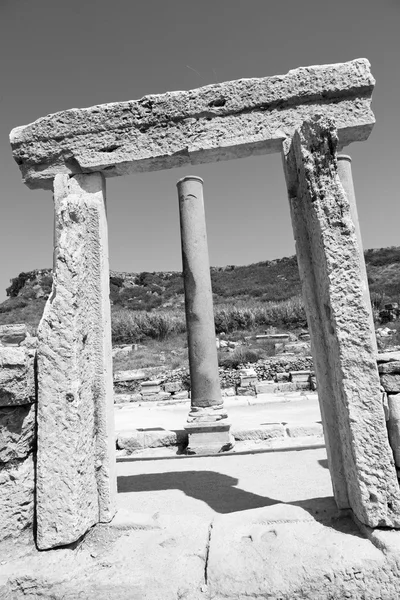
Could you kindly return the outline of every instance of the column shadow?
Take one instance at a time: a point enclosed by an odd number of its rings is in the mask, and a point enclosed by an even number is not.
[[[118,477],[118,493],[161,491],[173,489],[177,489],[189,496],[202,501],[209,505],[216,512],[222,514],[273,505],[281,501],[248,492],[237,487],[239,479],[213,471],[186,471],[184,472],[172,472]]]
[[[236,478],[214,471],[202,471],[173,472],[122,476],[118,476],[118,493],[162,491],[176,489],[191,497],[204,502],[217,513],[224,514],[271,506],[277,504],[283,504],[297,506],[308,512],[316,521],[343,533],[363,537],[348,514],[338,510],[333,496],[313,498],[290,502],[284,502],[278,499],[259,495],[236,487],[240,481]]]

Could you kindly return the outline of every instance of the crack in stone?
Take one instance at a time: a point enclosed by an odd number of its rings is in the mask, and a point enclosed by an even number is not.
[[[208,536],[206,546],[206,552],[204,568],[204,579],[205,585],[208,585],[208,565],[210,548],[211,542],[211,538],[213,526],[213,521],[211,521],[209,525],[208,532]]]

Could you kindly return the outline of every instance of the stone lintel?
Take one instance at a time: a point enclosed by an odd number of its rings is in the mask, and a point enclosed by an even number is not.
[[[391,449],[388,440],[377,366],[369,323],[368,309],[363,291],[362,271],[355,228],[351,217],[349,201],[341,184],[337,169],[336,151],[338,140],[333,122],[324,117],[304,123],[295,134],[290,148],[284,159],[299,268],[311,338],[311,344],[318,383],[318,389],[329,463],[335,496],[339,508],[351,507],[359,520],[369,526],[400,527],[400,491]]]
[[[25,183],[32,188],[51,188],[54,176],[59,173],[70,174],[101,171],[107,177],[206,163],[280,151],[284,140],[290,138],[303,121],[317,114],[324,114],[335,121],[342,147],[352,142],[367,139],[375,121],[370,105],[374,82],[367,59],[357,59],[346,63],[296,68],[283,75],[260,78],[244,79],[211,85],[197,89],[147,96],[139,100],[105,104],[83,109],[72,109],[46,116],[28,125],[15,128],[10,135],[14,158],[19,166]]]

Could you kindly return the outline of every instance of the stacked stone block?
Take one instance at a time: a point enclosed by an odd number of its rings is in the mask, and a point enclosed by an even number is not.
[[[386,352],[378,355],[378,368],[383,396],[383,404],[387,425],[390,446],[392,448],[394,459],[398,473],[400,468],[400,352]]]
[[[15,538],[23,531],[32,527],[34,511],[34,462],[36,426],[36,398],[34,365],[36,340],[28,336],[26,325],[5,325],[0,328],[0,506],[2,507],[0,515],[0,541],[9,538]]]
[[[260,370],[257,365],[253,368],[244,368],[237,370],[232,370],[232,374],[227,380],[226,371],[220,371],[221,396],[226,397],[255,395],[269,393],[316,390],[316,380],[314,372],[308,369],[300,370],[293,370],[275,373],[271,379],[263,379],[260,375]],[[148,375],[142,371],[131,371],[115,372],[114,379],[115,403],[120,404],[127,402],[155,402],[168,401],[172,402],[190,399],[190,393],[184,380],[169,381],[170,374],[158,379],[148,379]]]

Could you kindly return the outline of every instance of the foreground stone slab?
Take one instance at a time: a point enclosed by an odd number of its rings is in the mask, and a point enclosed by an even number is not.
[[[104,182],[100,173],[87,176],[60,176],[56,177],[54,193],[56,222],[56,243],[54,285],[38,330],[38,445],[37,468],[37,544],[41,549],[73,543],[95,523],[109,521],[115,513],[116,485],[109,293],[109,275]]]
[[[348,598],[357,599],[396,598],[400,590],[399,569],[396,559],[388,560],[385,555],[360,533],[349,517],[339,518],[329,510],[321,510],[322,520],[316,520],[310,508],[278,504],[268,507],[249,510],[216,517],[212,525],[207,574],[207,580],[210,596],[212,600],[256,598],[267,598],[284,600]]]
[[[369,526],[400,526],[400,492],[391,449],[389,445],[380,389],[380,384],[369,321],[368,309],[363,292],[362,274],[355,230],[351,217],[349,204],[337,172],[336,150],[338,139],[333,123],[322,116],[304,123],[294,136],[292,143],[285,146],[285,167],[297,253],[318,384],[319,397],[330,469],[336,502],[341,509],[350,506],[360,521]]]
[[[60,549],[56,551],[38,552],[33,549],[27,556],[16,561],[12,552],[4,557],[0,554],[1,566],[0,573],[0,597],[5,600],[24,600],[28,598],[39,598],[55,600],[108,600],[112,598],[119,600],[207,600],[205,575],[210,523],[192,515],[170,517],[163,515],[124,514],[116,519],[116,524],[98,526],[91,531],[77,549]]]
[[[146,96],[140,100],[100,105],[83,109],[73,109],[53,114],[13,130],[10,137],[14,157],[21,170],[25,183],[32,188],[51,188],[54,176],[60,173],[103,172],[106,177],[237,158],[280,151],[283,140],[292,135],[305,119],[322,113],[330,117],[336,122],[342,146],[368,137],[375,120],[369,106],[374,83],[367,59],[358,59],[345,63],[297,68],[284,75],[261,78],[244,79],[212,85],[193,90]]]

